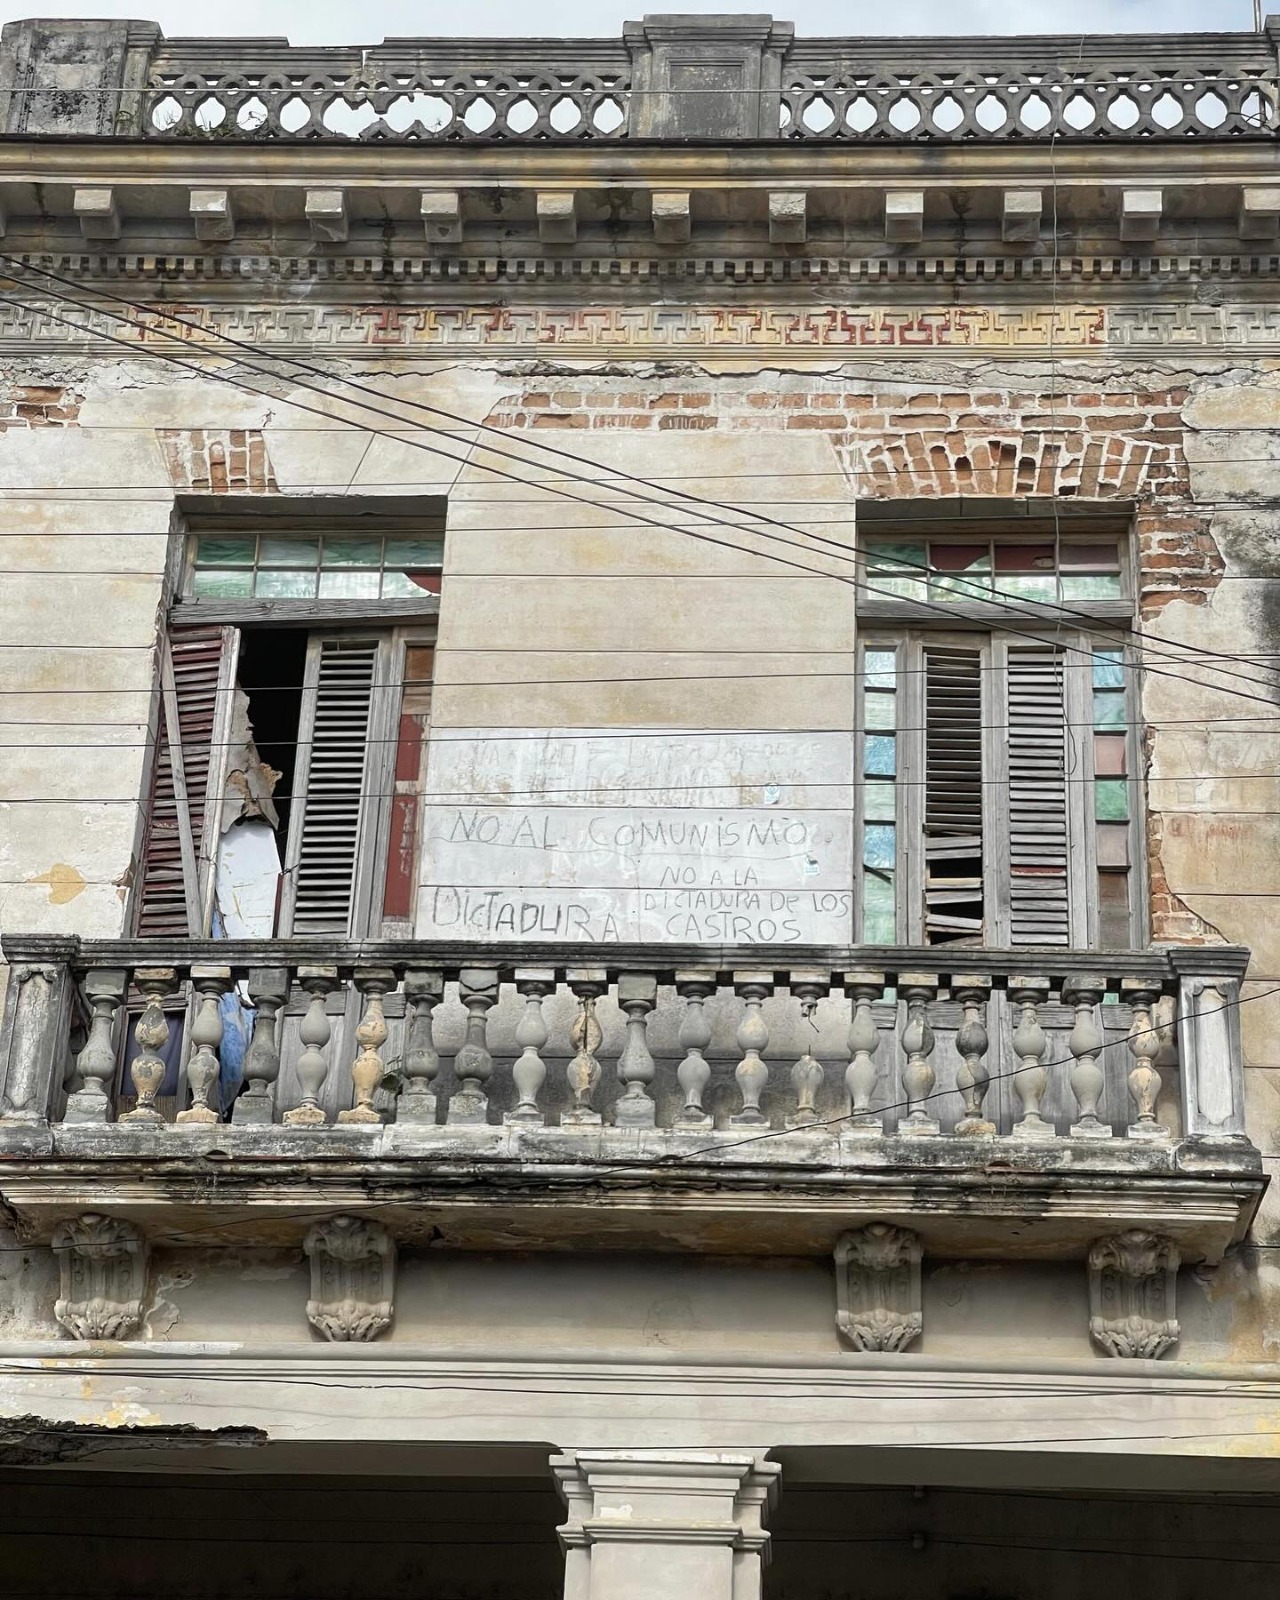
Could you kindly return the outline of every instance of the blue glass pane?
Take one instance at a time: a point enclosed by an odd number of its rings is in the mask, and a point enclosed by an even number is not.
[[[876,944],[892,944],[896,942],[896,912],[893,876],[865,871],[862,880],[862,937],[865,942]]]
[[[896,685],[896,652],[889,650],[868,650],[864,651],[864,680],[866,688],[894,689]]]
[[[1125,722],[1125,697],[1122,689],[1110,691],[1095,691],[1093,697],[1094,727],[1099,728],[1116,728],[1123,727]]]
[[[864,772],[869,775],[891,777],[896,774],[896,739],[893,735],[879,734],[866,734],[864,742]]]
[[[1102,650],[1093,652],[1093,686],[1097,689],[1114,689],[1124,687],[1123,653],[1119,650]]]
[[[879,823],[869,823],[864,828],[863,858],[865,867],[891,868],[895,865],[896,847],[896,829],[893,824]]]

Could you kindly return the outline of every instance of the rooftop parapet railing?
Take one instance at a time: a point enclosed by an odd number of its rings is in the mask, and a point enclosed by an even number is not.
[[[0,56],[0,99],[8,133],[144,137],[164,140],[455,142],[687,139],[887,142],[1212,140],[1274,137],[1280,100],[1275,26],[1259,34],[1086,35],[1032,38],[795,38],[792,26],[761,15],[691,17],[654,15],[626,27],[621,40],[392,38],[372,47],[298,48],[281,39],[165,39],[153,24],[37,21],[9,24]]]

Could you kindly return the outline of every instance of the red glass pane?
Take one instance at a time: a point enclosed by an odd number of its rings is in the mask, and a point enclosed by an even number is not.
[[[995,569],[997,573],[1027,573],[1054,570],[1054,547],[1050,544],[1041,545],[1023,544],[996,544],[995,549]]]

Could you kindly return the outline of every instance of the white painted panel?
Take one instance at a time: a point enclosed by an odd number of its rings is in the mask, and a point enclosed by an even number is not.
[[[447,729],[432,738],[424,803],[423,881],[418,932],[421,937],[546,940],[768,943],[846,942],[851,938],[852,818],[851,738],[845,733],[803,734],[556,729],[511,732]]]

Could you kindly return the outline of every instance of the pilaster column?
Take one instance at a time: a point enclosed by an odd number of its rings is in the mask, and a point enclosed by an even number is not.
[[[629,1451],[580,1450],[554,1456],[550,1463],[569,1514],[559,1533],[566,1556],[565,1600],[669,1600],[676,1596],[699,1600],[759,1600],[769,1538],[764,1521],[776,1495],[779,1467],[749,1452]]]

